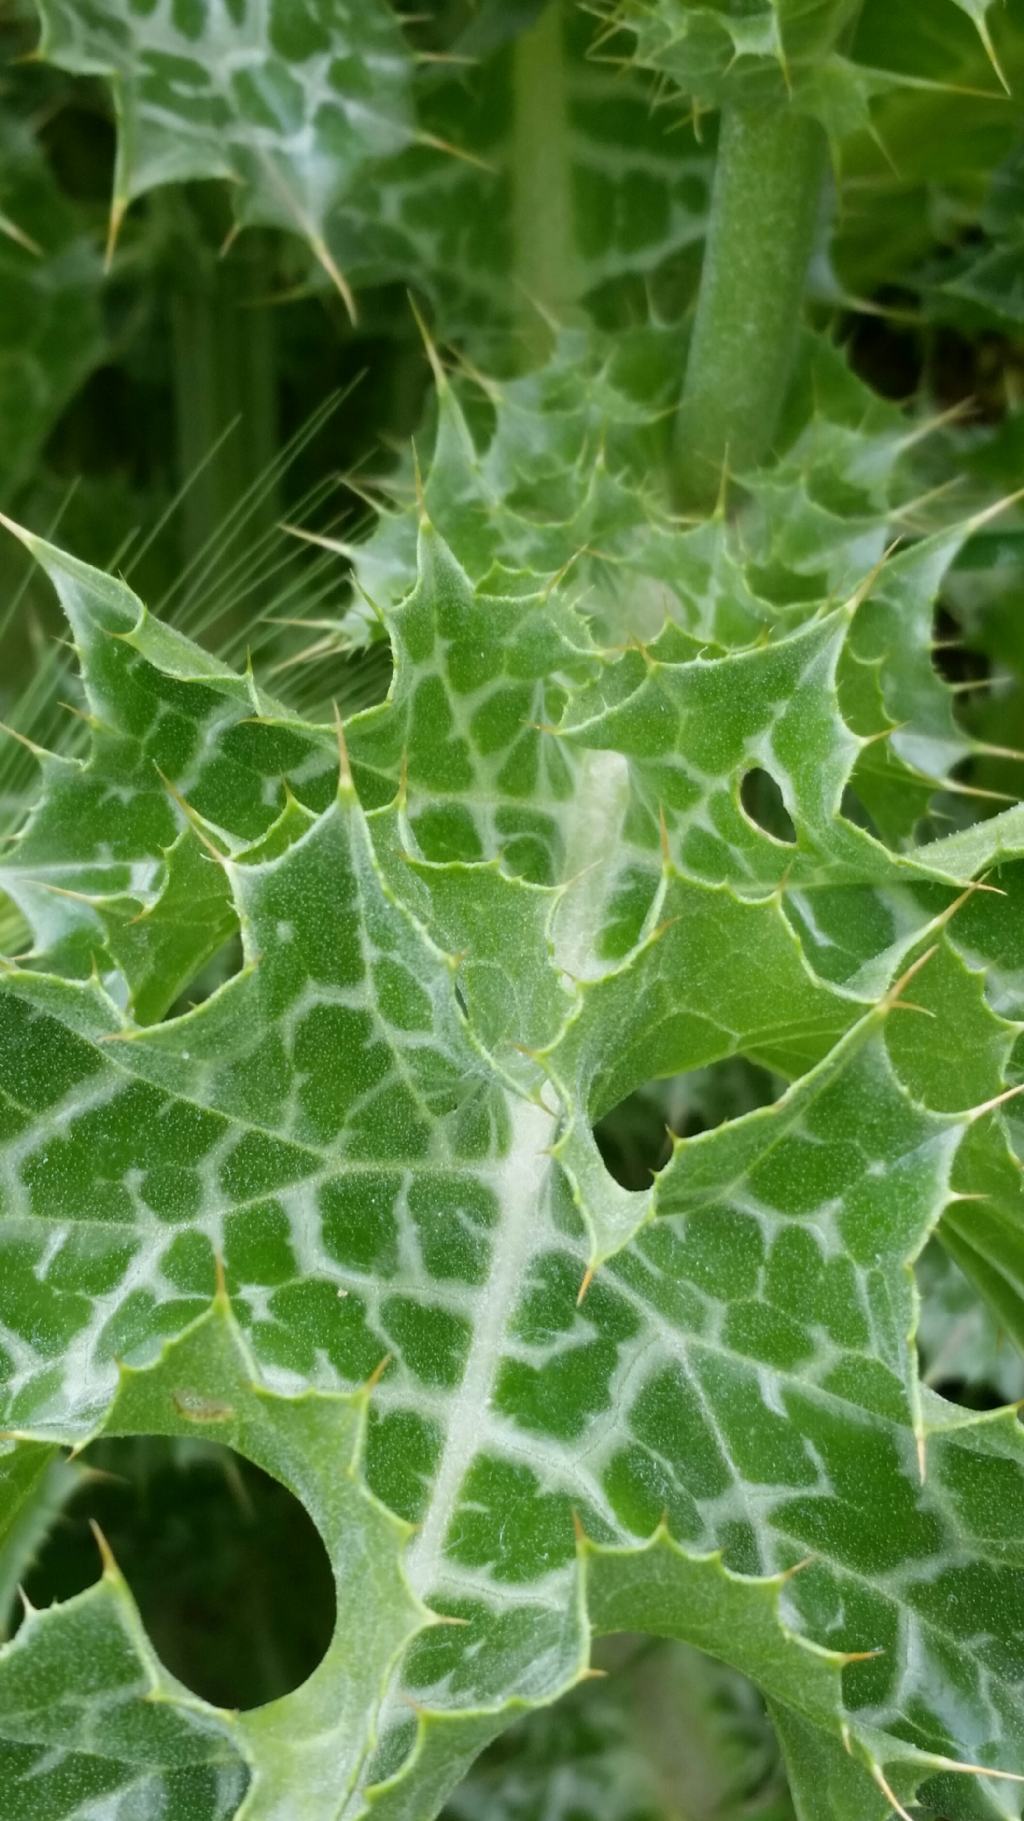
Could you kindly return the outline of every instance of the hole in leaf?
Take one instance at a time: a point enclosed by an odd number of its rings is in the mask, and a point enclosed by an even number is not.
[[[873,836],[877,840],[881,840],[880,832],[874,819],[853,787],[848,784],[844,788],[841,801],[841,814],[844,819]]]
[[[929,1382],[929,1387],[948,1402],[970,1410],[981,1412],[1002,1408],[1006,1401],[991,1385],[980,1383],[972,1379],[941,1378]]]
[[[743,810],[751,821],[774,840],[792,845],[796,840],[796,831],[782,794],[781,788],[773,776],[764,768],[756,767],[746,773],[740,786],[740,799]]]
[[[849,319],[845,339],[846,353],[853,371],[884,396],[901,402],[915,394],[921,379],[921,338],[915,327],[902,327],[901,319],[917,307],[913,293],[898,285],[884,284],[875,289],[874,297],[877,304],[890,306],[890,311],[876,315],[858,314]]]
[[[320,1662],[331,1639],[335,1617],[334,1583],[323,1542],[306,1511],[287,1489],[220,1443],[143,1437],[96,1442],[79,1459],[80,1484],[48,1535],[24,1584],[29,1600],[38,1607],[70,1598],[95,1583],[99,1574],[97,1548],[88,1520],[98,1523],[138,1606],[150,1643],[168,1670],[196,1694],[215,1705],[246,1710],[278,1698],[303,1683]]]
[[[914,1268],[921,1299],[917,1344],[921,1381],[951,1402],[978,1411],[996,1408],[1024,1399],[1024,1359],[978,1291],[937,1239],[931,1240]]]
[[[707,1821],[727,1814],[766,1818],[791,1814],[781,1753],[761,1694],[747,1678],[687,1645],[623,1634],[598,1642],[593,1656],[602,1678],[582,1684],[554,1706],[541,1708],[521,1719],[482,1754],[444,1812],[451,1821],[474,1821],[495,1815],[553,1815],[557,1811],[549,1793],[562,1783],[573,1791],[572,1807],[557,1806],[558,1813],[587,1818],[611,1812],[638,1821],[666,1813],[665,1790],[686,1790],[689,1814]]]
[[[777,1099],[785,1086],[779,1078],[743,1057],[730,1057],[698,1070],[645,1084],[608,1113],[594,1126],[594,1137],[607,1170],[628,1191],[649,1188],[652,1174],[665,1166],[673,1150],[669,1133],[690,1138]]]
[[[240,972],[243,965],[241,934],[235,931],[202,967],[200,971],[173,1003],[166,1015],[168,1020],[183,1015],[210,997],[230,978]]]
[[[974,783],[978,772],[978,765],[976,757],[972,752],[955,761],[949,768],[948,778],[953,783],[970,785]],[[942,786],[938,786],[937,795],[941,790]]]
[[[111,124],[93,107],[85,108],[69,94],[68,105],[41,112],[38,139],[59,182],[61,189],[78,201],[93,203],[103,209],[109,193],[109,168],[116,148]]]
[[[932,662],[939,675],[951,685],[982,682],[991,675],[990,659],[984,654],[965,645],[965,633],[960,624],[941,603],[936,609],[933,624]]]

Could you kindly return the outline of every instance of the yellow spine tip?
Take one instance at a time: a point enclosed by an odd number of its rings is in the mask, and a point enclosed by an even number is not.
[[[915,959],[883,997],[880,1003],[880,1009],[887,1012],[895,1008],[901,1001],[904,990],[938,952],[938,944],[934,944],[923,954]]]
[[[335,700],[332,704],[339,765],[339,794],[350,794],[353,789],[353,781],[341,715],[338,704]]]
[[[968,1110],[964,1116],[971,1124],[1024,1093],[1024,1082],[1008,1089],[979,1105]]]
[[[890,1786],[880,1766],[873,1762],[870,1768],[872,1777],[876,1784],[890,1804],[896,1815],[900,1816],[900,1821],[913,1821],[911,1817]]]
[[[120,1578],[115,1558],[108,1542],[101,1528],[95,1519],[89,1518],[89,1525],[98,1549],[105,1578]]]
[[[393,1362],[394,1354],[388,1353],[381,1360],[371,1373],[365,1382],[363,1389],[365,1394],[369,1395],[374,1391]]]
[[[104,255],[104,269],[108,274],[111,269],[115,255],[121,229],[128,205],[128,198],[115,195],[112,199]]]

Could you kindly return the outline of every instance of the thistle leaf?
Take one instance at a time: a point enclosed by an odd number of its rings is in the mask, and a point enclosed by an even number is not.
[[[79,210],[62,194],[28,125],[11,110],[5,110],[0,133],[0,303],[4,315],[0,348],[0,411],[5,427],[1,470],[5,497],[21,481],[62,408],[103,356],[106,341],[100,311],[101,259]]]
[[[32,1445],[117,1432],[185,1433],[201,1420],[295,1490],[336,1560],[379,1551],[373,1574],[339,1575],[340,1628],[308,1685],[224,1732],[225,1718],[186,1701],[187,1753],[236,1752],[251,1778],[240,1815],[285,1814],[299,1754],[327,1752],[310,1813],[434,1814],[473,1758],[522,1708],[552,1701],[584,1673],[591,1633],[648,1630],[695,1644],[750,1676],[774,1704],[800,1781],[820,1759],[872,1813],[885,1790],[941,1814],[949,1779],[970,1774],[981,1814],[1004,1814],[999,1778],[1022,1761],[1013,1653],[1024,1569],[1016,1542],[1024,1448],[1012,1413],[974,1419],[917,1383],[913,1262],[937,1227],[982,1136],[995,1153],[1012,1135],[1000,1098],[1015,1024],[988,1006],[956,942],[999,946],[1004,900],[990,895],[992,932],[957,923],[961,884],[1020,840],[1005,820],[901,856],[834,813],[858,749],[838,706],[836,668],[861,608],[808,612],[805,626],[742,652],[701,655],[671,626],[650,651],[604,651],[561,587],[493,594],[475,584],[427,524],[413,594],[388,613],[397,671],[390,701],[336,732],[287,719],[258,689],[143,615],[124,588],[37,544],[70,614],[98,730],[92,766],[131,761],[104,817],[133,847],[155,808],[209,845],[243,939],[242,970],[192,1012],[145,1025],[132,1010],[113,942],[92,979],[13,965],[3,975],[2,1083],[8,1107],[0,1290],[8,1423]],[[791,1081],[778,1100],[677,1145],[648,1192],[622,1190],[600,1163],[590,1122],[645,1078],[739,1053]],[[615,774],[629,871],[586,887],[577,842]],[[754,758],[779,770],[796,838],[781,844],[739,813],[734,793]],[[133,959],[158,971],[178,904],[158,890],[135,925]],[[75,1606],[42,1617],[3,1660],[37,1687],[34,1640],[75,1620]],[[905,974],[930,972],[928,1041],[904,1035]],[[979,1025],[977,1081],[954,1065],[966,1017]],[[846,958],[839,976],[816,965],[834,928]],[[984,1611],[984,1633],[959,1625],[963,1600]],[[43,854],[47,793],[29,829]],[[715,830],[714,866],[693,833]]]
[[[100,0],[81,7],[58,0],[40,0],[41,55],[68,71],[107,77],[114,86],[118,123],[118,146],[111,217],[112,243],[126,209],[135,198],[165,183],[201,178],[226,178],[235,188],[237,222],[270,224],[300,233],[344,291],[348,290],[327,243],[331,213],[344,207],[367,164],[410,145],[415,134],[411,97],[412,59],[397,20],[383,0],[354,5],[347,0],[306,0],[298,7],[278,4],[265,9],[199,0],[129,9]]]
[[[996,14],[993,0],[940,0],[933,7],[909,0],[869,18],[860,31],[861,0],[753,0],[751,5],[713,0],[622,0],[605,8],[614,42],[631,43],[637,62],[668,77],[699,110],[730,104],[752,109],[790,104],[818,119],[828,134],[838,164],[847,143],[858,134],[875,135],[878,105],[904,91],[947,92],[947,102],[958,95],[956,73],[932,61],[932,40],[942,34],[942,13],[954,8],[971,20],[999,95],[1010,88],[989,27]],[[882,43],[893,58],[874,58],[875,47]]]

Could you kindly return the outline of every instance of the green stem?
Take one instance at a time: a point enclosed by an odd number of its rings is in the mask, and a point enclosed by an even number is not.
[[[820,125],[786,108],[756,113],[733,106],[723,111],[706,253],[687,371],[677,423],[677,486],[682,506],[711,506],[719,492],[723,467],[738,472],[756,463],[770,448],[791,373],[799,335],[802,302],[817,219],[826,161],[826,140]]]
[[[550,323],[561,321],[579,296],[570,143],[571,129],[562,0],[551,0],[534,27],[519,36],[514,49],[514,122],[512,156],[512,210],[516,280],[522,294],[524,324],[531,355],[543,356],[550,344]]]
[[[273,464],[277,451],[275,368],[272,312],[250,306],[267,284],[266,264],[259,245],[242,244],[224,261],[202,256],[192,262],[190,278],[171,293],[170,308],[174,361],[178,478],[182,484],[198,476],[183,498],[180,523],[184,558],[189,559],[216,537],[225,520],[253,482]],[[279,515],[277,501],[268,495],[249,524],[253,538]],[[211,463],[207,459],[223,432],[236,416],[241,421]],[[185,214],[182,227],[197,237],[200,223]]]
[[[215,534],[222,510],[221,473],[202,471],[202,465],[223,426],[220,413],[219,380],[214,314],[208,289],[203,283],[174,291],[170,300],[172,335],[178,484],[190,483],[183,500],[179,523],[183,556],[186,561]]]

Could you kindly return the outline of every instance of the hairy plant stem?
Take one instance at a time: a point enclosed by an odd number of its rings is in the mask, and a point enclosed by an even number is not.
[[[564,7],[561,0],[551,0],[536,24],[517,39],[514,51],[514,122],[512,156],[512,213],[515,279],[522,296],[522,316],[527,358],[542,358],[550,349],[551,325],[561,320],[578,298],[579,288],[575,242]]]
[[[702,509],[715,503],[726,463],[732,472],[748,468],[770,449],[792,367],[799,334],[801,307],[826,165],[826,140],[821,126],[785,107],[756,112],[732,106],[723,110],[707,245],[684,389],[676,426],[676,486],[680,506]]]

